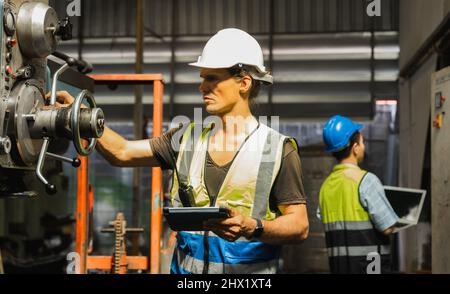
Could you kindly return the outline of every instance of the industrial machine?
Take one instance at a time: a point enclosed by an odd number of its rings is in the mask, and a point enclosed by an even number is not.
[[[7,1],[0,0],[0,20],[2,20],[0,56],[1,77],[0,82],[0,197],[21,196],[34,196],[39,194],[32,184],[36,182],[36,177],[49,195],[55,193],[57,188],[46,176],[44,167],[48,161],[58,160],[71,163],[76,168],[80,163],[78,158],[67,158],[61,155],[68,147],[67,142],[72,141],[78,154],[87,157],[93,150],[97,140],[103,133],[104,117],[102,110],[97,107],[90,90],[82,86],[87,78],[84,74],[93,69],[89,64],[56,51],[58,43],[72,38],[72,26],[68,18],[59,20],[55,10],[48,5],[48,1],[11,0]],[[70,108],[55,108],[57,90],[59,90],[64,72],[69,83],[77,82],[76,88],[81,91]],[[51,82],[51,95],[46,99],[46,95],[49,82]],[[48,61],[50,55],[61,62]],[[89,107],[81,107],[86,101]],[[66,75],[70,71],[73,75]],[[48,73],[53,69],[53,74]]]

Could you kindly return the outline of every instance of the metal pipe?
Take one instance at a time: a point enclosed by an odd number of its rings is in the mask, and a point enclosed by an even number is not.
[[[85,12],[85,0],[81,0],[81,6],[82,12],[78,22],[78,58],[79,60],[83,60],[83,56],[84,38],[84,32]]]
[[[269,64],[268,66],[273,76],[273,66],[274,62],[273,61],[274,37],[275,15],[275,7],[274,0],[270,0],[269,5],[270,5],[269,14],[270,12],[269,19]],[[268,98],[269,112],[269,116],[272,116],[273,112],[273,87],[271,84],[268,88]]]
[[[88,168],[89,162],[88,157],[79,157],[81,164],[77,171],[77,190],[76,223],[76,245],[75,249],[79,256],[79,263],[80,274],[85,274],[87,271],[87,260],[88,250],[87,252],[88,244],[88,225],[89,221],[88,206],[88,175],[89,177]]]
[[[374,17],[372,17],[371,20],[371,28],[370,45],[371,49],[370,70],[370,94],[371,106],[372,104],[370,116],[372,119],[375,115],[376,111],[375,106],[376,108],[375,93],[375,45],[376,47],[375,40],[375,28]]]
[[[170,68],[170,84],[169,107],[169,118],[172,119],[174,115],[174,107],[175,85],[175,77],[176,49],[176,35],[178,23],[177,24],[178,14],[178,0],[172,0],[172,19],[171,26],[172,24],[171,33],[171,40],[170,47],[171,51]]]
[[[144,4],[143,0],[136,0],[136,46],[135,48],[136,52],[135,73],[139,74],[143,74],[143,48],[144,26]],[[134,137],[136,140],[143,139],[143,134],[142,130],[143,122],[143,92],[142,85],[137,85],[134,90],[135,98],[133,112]],[[132,217],[131,222],[134,227],[140,227],[140,217],[141,211],[140,206],[141,178],[141,169],[137,167],[133,169],[133,184],[132,189],[133,193],[132,200]],[[131,255],[139,255],[139,236],[131,236]]]
[[[164,91],[163,78],[162,74],[134,75],[116,75],[91,75],[90,77],[94,79],[97,85],[101,84],[120,83],[143,84],[149,84],[153,81],[153,94],[154,98],[153,103],[153,137],[161,136],[162,130],[163,106],[163,95]],[[161,203],[162,187],[162,173],[161,168],[152,168],[151,213],[150,236],[150,249],[151,273],[159,273],[160,265],[160,250],[162,215]],[[78,246],[80,246],[77,241]]]
[[[143,49],[144,27],[144,5],[143,0],[136,0],[136,6],[137,4],[136,11],[136,48],[135,46],[136,53],[136,57],[135,72],[139,74],[143,72]]]
[[[162,199],[163,195],[162,184],[162,171],[160,167],[154,167],[152,170],[151,211],[151,221],[150,226],[151,230],[150,241],[150,273],[154,274],[158,274],[160,270],[160,255],[161,247],[160,249],[162,218]],[[154,83],[153,119],[153,137],[159,137],[162,132],[163,102],[163,90],[164,88],[162,80],[156,80]]]

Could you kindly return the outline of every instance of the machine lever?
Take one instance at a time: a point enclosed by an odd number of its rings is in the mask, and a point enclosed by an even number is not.
[[[45,156],[50,142],[50,138],[46,137],[43,140],[43,142],[39,156],[37,165],[36,170],[36,174],[38,178],[46,187],[46,192],[51,195],[51,194],[55,194],[57,191],[55,186],[47,181],[43,175],[42,172],[44,165]]]
[[[75,158],[71,159],[63,156],[48,152],[46,152],[46,156],[52,158],[56,160],[58,160],[69,163],[74,167],[77,168],[81,165],[81,161],[77,158]]]
[[[66,62],[63,66],[56,71],[53,77],[52,86],[51,97],[49,103],[50,107],[51,106],[55,105],[56,101],[57,91],[57,85],[59,76],[67,70],[70,67]]]
[[[92,109],[96,108],[95,100],[88,90],[83,90],[76,98],[72,106],[69,121],[70,129],[73,131],[75,148],[80,155],[87,156],[94,150],[96,143],[96,138],[90,138],[88,146],[84,148],[80,131],[80,126],[81,104],[85,99]],[[47,152],[47,150],[51,139],[47,136],[43,138],[43,144],[40,152],[36,169],[36,174],[39,180],[46,186],[46,190],[48,194],[52,194],[56,193],[56,187],[48,182],[45,178],[42,173],[44,162],[46,156],[58,160],[71,163],[73,167],[80,167],[81,161],[77,158],[73,159]],[[56,102],[57,90],[57,83],[60,76],[63,73],[70,67],[75,65],[82,66],[81,62],[62,53],[56,52],[52,54],[66,62],[54,73],[52,84],[51,95],[49,103],[50,106],[54,106]],[[95,126],[96,134],[99,138],[102,135],[104,126],[103,112],[101,110],[96,112],[96,116],[94,116],[94,121],[90,124]],[[26,118],[31,120],[36,119],[36,117],[28,116]]]
[[[52,53],[52,55],[64,61],[71,66],[76,66],[79,72],[83,74],[85,74],[89,73],[93,71],[93,66],[88,62],[83,60],[79,60],[75,58],[69,56],[61,52],[57,51],[56,51]]]

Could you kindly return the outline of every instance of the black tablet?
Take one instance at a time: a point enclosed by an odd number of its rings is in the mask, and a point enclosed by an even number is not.
[[[204,231],[203,223],[209,219],[229,218],[228,209],[221,207],[189,207],[173,208],[165,207],[163,210],[166,219],[170,227],[174,231]]]

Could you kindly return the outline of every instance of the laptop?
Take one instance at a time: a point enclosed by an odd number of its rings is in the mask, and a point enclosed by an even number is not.
[[[422,209],[426,194],[426,190],[415,189],[396,187],[388,186],[384,186],[386,196],[393,209],[399,218],[398,222],[394,228],[394,232],[397,232],[403,230],[412,226],[417,225]]]

